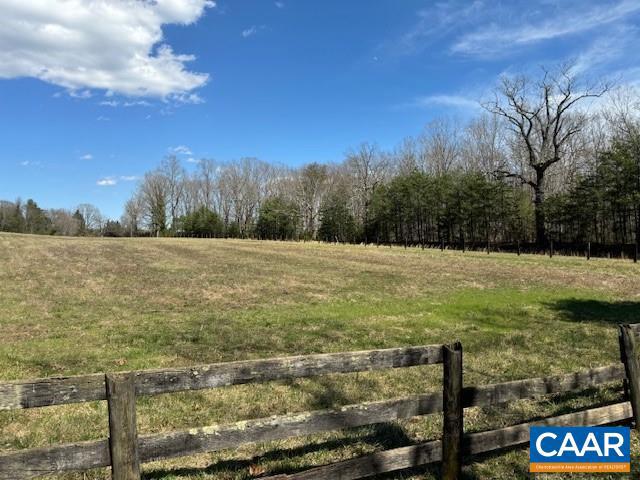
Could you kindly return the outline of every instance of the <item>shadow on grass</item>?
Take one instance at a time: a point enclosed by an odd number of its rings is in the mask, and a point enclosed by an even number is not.
[[[611,302],[599,300],[581,299],[565,299],[547,304],[549,308],[558,312],[563,315],[565,319],[573,321],[588,321],[617,324],[626,323],[640,323],[640,302],[623,301],[619,302]]]
[[[362,436],[357,434],[351,437],[330,440],[322,442],[310,443],[299,447],[274,449],[251,459],[223,460],[204,468],[195,468],[161,469],[145,472],[142,476],[142,480],[157,480],[179,478],[192,475],[197,476],[231,473],[237,475],[242,472],[246,473],[245,478],[252,478],[248,473],[250,465],[272,461],[276,461],[303,456],[309,454],[329,451],[363,443],[376,446],[376,449],[385,450],[408,445],[413,443],[401,427],[395,424],[378,424],[365,427],[373,430],[369,434]],[[272,475],[284,473],[290,474],[314,468],[306,465],[299,468],[273,469],[267,474]]]
[[[377,452],[416,444],[414,440],[409,437],[401,426],[391,423],[361,427],[351,430],[352,435],[341,438],[312,443],[290,448],[277,448],[248,459],[221,460],[207,467],[166,469],[161,469],[145,472],[141,478],[148,480],[160,480],[219,475],[223,478],[254,478],[249,473],[250,466],[284,462],[290,464],[271,467],[265,475],[292,474],[307,470],[314,467],[307,465],[299,465],[306,462],[302,457],[309,455],[328,453],[334,450],[350,448],[356,451],[361,449],[363,444],[374,447]],[[603,390],[596,387],[587,388],[580,391],[555,394],[541,401],[545,403],[551,401],[555,406],[554,410],[534,415],[519,410],[516,404],[482,408],[488,416],[514,416],[512,424],[538,421],[547,418],[617,403],[625,399],[621,385],[616,383]],[[487,477],[485,473],[476,469],[475,465],[501,457],[500,471],[509,471],[513,479],[530,478],[527,469],[528,464],[503,457],[507,452],[525,449],[526,444],[501,449],[483,454],[465,457],[462,480],[480,480]],[[381,479],[403,479],[413,476],[440,477],[440,462],[375,476]],[[367,455],[363,453],[357,456]]]

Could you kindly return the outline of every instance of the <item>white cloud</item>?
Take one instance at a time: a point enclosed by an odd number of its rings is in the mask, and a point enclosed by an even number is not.
[[[276,7],[280,9],[284,8],[285,5],[283,1],[275,1],[274,3]]]
[[[135,181],[140,179],[140,177],[139,176],[131,175],[124,175],[119,177],[121,181]]]
[[[0,0],[0,78],[34,77],[65,88],[73,96],[84,98],[90,97],[92,88],[106,90],[111,94],[161,98],[167,100],[189,98],[190,92],[206,83],[209,74],[188,71],[185,64],[195,58],[191,55],[177,54],[163,40],[162,26],[168,24],[190,25],[203,15],[206,8],[216,6],[211,0],[166,0],[144,1],[120,0]]]
[[[105,177],[99,180],[95,183],[99,186],[113,186],[117,184],[117,180],[113,177]]]
[[[241,32],[241,36],[244,38],[247,38],[255,35],[266,28],[265,25],[252,25],[252,26],[246,29]]]
[[[83,155],[79,158],[82,160],[91,160],[93,159],[93,155],[89,153]]]
[[[184,145],[179,145],[179,146],[168,148],[169,152],[176,155],[192,155],[192,152],[190,148]]]
[[[514,26],[497,23],[492,21],[487,25],[469,33],[463,35],[451,46],[451,51],[455,53],[485,57],[496,56],[517,48],[543,41],[584,32],[609,24],[640,11],[640,3],[636,0],[623,0],[615,3],[607,2],[600,2],[590,8],[585,8],[585,3],[572,6],[564,4],[558,4],[566,7],[561,10],[555,10],[547,5],[547,14],[543,20],[530,21],[528,17],[537,15],[531,14],[519,21]],[[513,16],[508,16],[503,13],[502,17],[507,17],[509,22],[513,23]]]
[[[200,160],[197,159],[192,157],[190,157],[185,160],[189,163],[196,163],[194,164],[200,163]]]

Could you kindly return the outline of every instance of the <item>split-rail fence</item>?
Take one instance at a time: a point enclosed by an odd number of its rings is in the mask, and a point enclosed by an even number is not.
[[[463,461],[470,456],[527,444],[529,439],[529,427],[533,425],[598,425],[627,423],[640,420],[640,393],[639,326],[620,326],[621,363],[560,375],[478,386],[463,386],[462,344],[433,345],[231,362],[189,367],[15,381],[0,383],[0,411],[103,400],[108,402],[109,438],[99,440],[0,453],[0,480],[21,480],[64,471],[110,467],[113,480],[139,480],[141,463],[238,447],[244,444],[282,439],[341,429],[388,422],[424,415],[442,413],[444,417],[442,439],[383,451],[291,474],[277,474],[267,478],[271,480],[356,479],[440,462],[442,479],[450,480],[459,478]],[[149,435],[138,435],[136,429],[136,397],[191,390],[218,388],[233,385],[317,376],[326,374],[357,372],[435,364],[443,364],[442,391],[295,414],[274,416],[234,423]],[[513,401],[581,390],[614,382],[624,382],[630,400],[494,430],[464,435],[464,409],[506,404]]]

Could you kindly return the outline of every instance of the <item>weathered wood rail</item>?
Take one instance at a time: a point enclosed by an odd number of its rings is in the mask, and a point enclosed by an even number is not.
[[[625,366],[621,363],[568,374],[521,380],[489,385],[464,387],[462,381],[462,345],[438,345],[303,356],[224,363],[195,367],[19,381],[0,384],[0,409],[20,409],[107,399],[109,406],[109,439],[0,453],[0,480],[25,479],[67,470],[81,470],[111,466],[113,479],[139,479],[139,465],[145,462],[237,447],[248,443],[269,441],[444,412],[445,419],[442,439],[390,450],[297,473],[277,475],[269,478],[280,480],[334,478],[353,479],[442,461],[442,478],[458,478],[463,457],[527,443],[530,423],[463,436],[463,412],[465,408],[505,404],[512,401],[574,391],[625,380]],[[135,428],[135,397],[139,396],[292,378],[300,378],[332,373],[345,373],[443,363],[443,391],[308,412],[270,417],[151,435],[137,435]],[[549,425],[598,425],[630,421],[633,411],[629,401],[542,420]]]
[[[79,470],[111,466],[113,478],[119,480],[139,478],[139,463],[238,446],[244,443],[282,438],[384,421],[404,417],[402,402],[374,405],[354,405],[335,411],[311,412],[146,436],[136,434],[135,397],[275,380],[301,378],[334,373],[345,373],[438,364],[443,363],[443,345],[424,346],[313,355],[222,363],[195,367],[51,378],[0,383],[0,410],[31,408],[100,400],[107,400],[109,408],[109,439],[12,452],[0,454],[0,480],[24,479],[66,470]],[[427,399],[412,406],[418,412],[442,409],[442,394],[434,400],[440,405],[431,405]]]

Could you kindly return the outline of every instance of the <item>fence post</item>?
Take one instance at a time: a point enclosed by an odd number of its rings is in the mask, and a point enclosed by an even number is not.
[[[462,455],[463,419],[463,403],[462,393],[463,379],[462,346],[459,341],[450,346],[443,346],[443,412],[444,416],[442,444],[442,480],[459,480],[461,473]]]
[[[133,373],[106,374],[106,392],[109,416],[109,441],[113,480],[140,480],[140,472],[136,422],[135,386]]]
[[[624,364],[630,396],[630,400],[636,429],[640,427],[640,362],[638,358],[637,344],[635,334],[629,324],[619,325],[619,337],[621,360]]]

